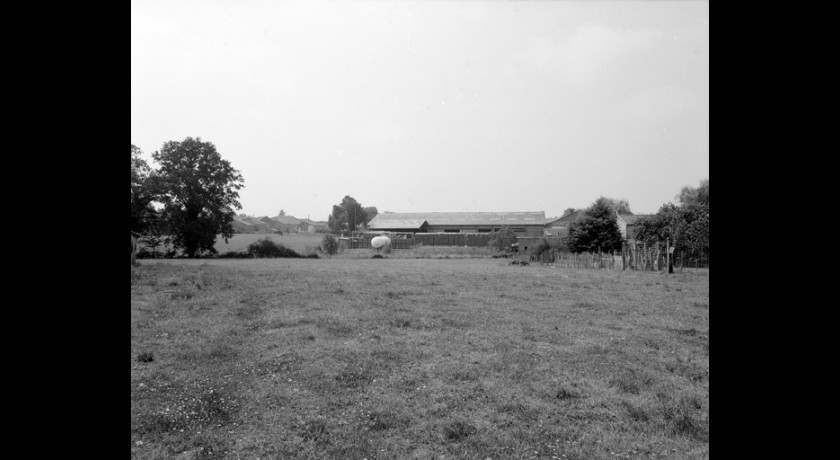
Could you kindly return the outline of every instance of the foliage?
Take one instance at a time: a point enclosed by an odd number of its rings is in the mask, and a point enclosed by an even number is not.
[[[335,236],[325,233],[321,242],[321,248],[323,252],[329,255],[335,255],[338,250],[338,241]]]
[[[221,253],[217,255],[217,258],[223,258],[225,259],[230,258],[234,259],[247,258],[252,258],[252,255],[245,251],[226,251],[228,252]]]
[[[615,203],[610,199],[602,197],[584,211],[583,217],[570,225],[566,243],[570,251],[577,253],[584,252],[594,252],[620,250],[622,245],[622,237],[616,219]]]
[[[709,206],[709,179],[705,179],[700,181],[699,187],[695,188],[688,186],[683,187],[680,193],[675,197],[682,206]]]
[[[649,243],[670,240],[670,244],[680,249],[699,250],[709,248],[709,204],[703,204],[698,200],[687,199],[686,204],[679,206],[670,203],[664,204],[655,215],[640,220],[637,224],[634,236],[636,240]],[[708,195],[706,191],[705,198],[708,203]]]
[[[500,230],[492,233],[487,245],[498,251],[507,252],[511,252],[511,245],[517,243],[517,237],[510,227],[505,227]]]
[[[148,164],[141,156],[142,150],[133,144],[131,146],[131,231],[138,233],[143,233],[150,220],[156,217],[156,213],[152,203],[155,199],[155,194],[149,181],[152,171]]]
[[[301,256],[298,253],[291,249],[287,248],[281,244],[274,243],[270,238],[266,237],[253,243],[248,246],[247,252],[251,257],[262,258],[298,258]]]
[[[363,209],[365,213],[365,225],[367,225],[372,219],[378,215],[378,209],[374,206],[370,206],[368,207],[364,207]]]
[[[152,157],[161,166],[155,175],[151,176],[163,207],[161,214],[171,232],[173,245],[184,252],[189,258],[206,253],[216,254],[214,246],[216,235],[221,234],[225,241],[234,235],[232,224],[235,214],[234,209],[241,209],[238,191],[244,186],[242,176],[228,161],[223,159],[211,142],[202,142],[200,138],[187,137],[183,142],[170,141],[165,143],[161,150],[153,153]]]
[[[564,242],[558,239],[553,239],[550,241],[544,237],[537,245],[532,248],[531,255],[532,259],[538,259],[551,258],[560,252],[566,252],[568,249]]]
[[[143,249],[149,252],[151,257],[159,257],[158,247],[163,246],[165,252],[170,252],[171,239],[166,221],[155,213],[149,218],[146,221],[142,235],[139,239],[145,247]]]
[[[614,214],[616,213],[621,214],[633,214],[630,208],[628,200],[624,198],[620,199],[617,199],[605,197],[601,197],[595,202],[601,205],[609,206],[612,209]]]
[[[340,204],[334,206],[331,214],[328,219],[328,229],[334,233],[342,233],[355,231],[364,226],[371,219],[368,219],[365,210],[360,203],[350,196],[345,196],[342,200]]]

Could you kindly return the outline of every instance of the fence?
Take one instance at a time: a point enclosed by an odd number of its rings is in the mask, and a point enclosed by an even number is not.
[[[539,255],[530,255],[530,261],[535,262],[553,265],[557,267],[570,268],[591,268],[596,269],[619,270],[623,270],[622,258],[612,253],[581,253],[559,252],[550,251]]]
[[[709,247],[698,250],[693,250],[685,248],[676,248],[670,255],[666,254],[666,247],[664,241],[650,244],[645,243],[625,244],[622,249],[622,257],[627,267],[636,270],[644,270],[658,271],[667,269],[668,260],[675,271],[682,271],[686,268],[709,268]]]
[[[624,244],[621,251],[606,253],[574,253],[552,250],[539,255],[534,255],[524,249],[523,242],[534,248],[542,238],[519,238],[524,255],[534,262],[569,268],[589,268],[615,270],[667,271],[668,259],[665,242]],[[492,234],[483,233],[384,233],[391,238],[391,249],[411,249],[417,246],[487,246]],[[709,268],[709,247],[699,250],[690,250],[686,248],[678,248],[670,254],[670,262],[675,271],[680,272],[687,268]],[[383,233],[359,233],[352,236],[339,238],[341,246],[350,249],[369,249],[373,238]]]
[[[530,255],[530,261],[568,268],[588,268],[614,270],[667,271],[668,260],[665,243],[660,242],[648,245],[643,243],[633,244],[625,244],[620,252],[600,253],[574,253],[559,251],[547,251],[539,255]],[[688,268],[709,268],[709,249],[693,250],[683,248],[676,250],[670,254],[670,263],[676,273]]]

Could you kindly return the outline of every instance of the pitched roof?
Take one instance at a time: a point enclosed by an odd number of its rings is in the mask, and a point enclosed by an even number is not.
[[[379,223],[389,221],[403,221],[412,223],[418,229],[424,220],[430,225],[479,225],[498,226],[521,225],[544,225],[545,215],[543,211],[537,212],[439,212],[417,213],[380,213],[368,224],[368,228],[392,228]]]
[[[381,228],[386,229],[418,229],[429,223],[424,219],[411,219],[387,218],[379,218],[379,214],[368,223],[368,228],[371,229]]]
[[[262,220],[263,219],[250,217],[248,218],[243,219],[244,221],[249,222],[255,225],[267,225],[267,223]]]
[[[292,224],[296,225],[300,223],[300,219],[298,219],[292,216],[286,215],[278,215],[276,216],[270,218],[270,219],[283,224]]]
[[[581,209],[570,213],[552,221],[545,223],[548,225],[558,223],[560,224],[573,222],[583,217],[585,210]]]
[[[624,222],[629,225],[634,224],[640,219],[652,216],[651,214],[635,214],[637,215],[629,214],[618,214]]]

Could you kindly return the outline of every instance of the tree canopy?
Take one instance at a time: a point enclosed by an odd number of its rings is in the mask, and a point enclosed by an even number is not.
[[[244,185],[244,180],[238,171],[232,167],[229,161],[223,159],[212,143],[196,138],[187,137],[183,142],[167,141],[160,150],[153,153],[151,158],[161,166],[151,177],[160,202],[163,206],[161,216],[168,224],[174,246],[190,257],[206,253],[215,254],[214,244],[217,235],[221,234],[225,241],[233,235],[232,223],[236,215],[235,210],[241,209],[238,192]]]
[[[636,240],[651,243],[669,240],[673,246],[683,249],[694,250],[709,249],[709,179],[704,179],[698,188],[684,187],[676,198],[680,204],[667,203],[663,205],[655,215],[639,220],[633,236]]]
[[[368,218],[366,210],[360,203],[352,197],[348,195],[343,198],[340,204],[334,205],[331,215],[329,216],[327,226],[329,230],[335,233],[341,233],[358,230],[368,223],[373,217]],[[377,209],[374,206],[373,210]]]
[[[152,203],[155,199],[155,191],[153,190],[149,179],[152,172],[148,164],[141,156],[142,150],[133,144],[131,146],[131,231],[137,233],[142,233],[148,226],[150,221],[157,217]]]
[[[572,252],[593,252],[619,250],[622,244],[622,237],[616,219],[616,203],[609,198],[601,197],[585,210],[582,218],[569,226],[569,234],[565,243]]]
[[[683,187],[680,192],[676,197],[679,203],[684,206],[704,205],[709,206],[709,179],[700,180],[700,185],[696,188],[688,186]]]

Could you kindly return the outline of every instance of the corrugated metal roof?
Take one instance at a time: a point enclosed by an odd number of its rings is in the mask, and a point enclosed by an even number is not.
[[[386,221],[426,221],[431,225],[454,225],[471,226],[486,225],[490,226],[497,225],[544,225],[545,221],[544,211],[538,212],[442,212],[420,213],[380,213],[369,223],[368,228],[392,228],[379,223]]]
[[[369,222],[368,227],[370,229],[382,228],[383,229],[418,229],[428,222],[424,219],[392,219],[388,217],[380,218],[381,215],[377,215]]]

